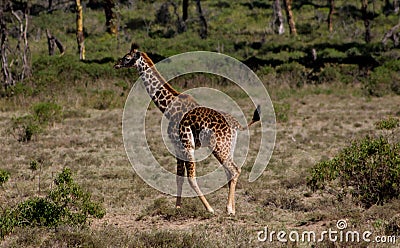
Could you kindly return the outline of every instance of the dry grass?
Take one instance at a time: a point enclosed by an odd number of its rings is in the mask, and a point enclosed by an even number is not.
[[[272,159],[262,177],[253,183],[247,183],[249,163],[245,164],[237,192],[237,214],[234,218],[225,214],[226,187],[206,196],[216,211],[216,216],[208,215],[198,199],[184,199],[182,211],[174,210],[174,198],[160,193],[143,182],[134,172],[125,154],[121,131],[122,108],[98,110],[85,106],[63,107],[67,114],[62,122],[56,123],[31,142],[22,143],[6,133],[6,128],[13,116],[20,115],[23,110],[0,112],[1,168],[11,172],[10,180],[0,189],[0,207],[5,208],[31,196],[43,194],[51,187],[55,174],[67,166],[71,168],[78,184],[92,193],[94,199],[103,203],[108,212],[103,219],[94,221],[89,229],[84,230],[62,227],[57,230],[18,228],[1,243],[2,247],[168,247],[260,247],[269,244],[257,242],[257,232],[268,226],[270,230],[303,230],[323,231],[336,226],[337,219],[346,219],[352,230],[371,230],[376,235],[388,235],[397,230],[398,219],[394,218],[398,211],[400,201],[396,200],[384,206],[375,206],[367,210],[357,206],[348,198],[339,203],[329,192],[313,193],[305,186],[308,169],[323,158],[330,158],[353,139],[373,132],[375,122],[388,116],[393,116],[399,113],[398,105],[393,103],[400,102],[400,96],[389,95],[381,98],[365,98],[353,93],[358,91],[345,86],[309,86],[286,93],[288,89],[284,87],[271,86],[270,93],[275,102],[291,105],[287,113],[287,120],[277,124],[277,141]],[[159,138],[157,132],[151,132],[151,147],[156,150],[156,157],[170,170],[174,169],[175,161],[164,147],[158,148]],[[41,172],[29,170],[31,160],[43,161]],[[307,243],[293,243],[283,244],[276,241],[273,246],[310,247]],[[343,245],[324,242],[317,247],[337,247]],[[156,130],[160,119],[156,117],[149,128]],[[149,113],[149,118],[161,115],[153,107]],[[214,167],[214,159],[202,164],[207,167]],[[365,247],[365,243],[351,243],[355,247]],[[254,136],[257,131],[256,125],[251,132]],[[251,108],[245,110],[251,113]]]

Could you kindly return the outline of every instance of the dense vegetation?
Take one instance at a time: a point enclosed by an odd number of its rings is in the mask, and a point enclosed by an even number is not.
[[[10,209],[4,209],[1,214],[0,219],[0,238],[3,239],[5,235],[9,234],[16,227],[29,226],[33,227],[35,226],[56,227],[61,224],[68,224],[74,226],[85,226],[88,222],[90,218],[102,218],[105,214],[105,209],[99,204],[91,200],[91,194],[82,190],[80,186],[74,182],[69,168],[65,168],[57,177],[54,182],[55,188],[49,191],[48,195],[44,197],[36,197],[30,198],[20,203],[16,206]]]
[[[375,204],[383,204],[399,196],[400,170],[400,143],[390,143],[387,138],[381,136],[374,138],[368,136],[360,140],[355,141],[349,146],[343,149],[337,156],[330,160],[318,163],[312,170],[312,175],[308,183],[314,190],[326,187],[327,182],[337,180],[339,189],[337,193],[339,199],[343,198],[348,193],[358,201],[365,207],[370,207]]]
[[[310,83],[342,82],[352,84],[361,82],[366,94],[381,96],[391,91],[399,93],[398,77],[400,53],[395,42],[388,41],[384,44],[381,42],[384,36],[398,21],[397,14],[385,3],[376,1],[368,6],[368,16],[371,28],[371,42],[365,43],[364,36],[363,19],[361,15],[361,1],[335,1],[336,8],[333,20],[333,29],[330,33],[326,20],[330,6],[324,2],[293,3],[293,12],[296,22],[298,36],[291,35],[287,27],[283,35],[275,34],[273,25],[274,17],[272,5],[258,1],[253,2],[239,1],[234,2],[220,1],[202,3],[208,25],[208,35],[206,39],[200,38],[197,32],[200,28],[195,4],[189,4],[189,17],[186,22],[186,32],[179,32],[177,25],[180,14],[180,2],[164,5],[162,1],[149,3],[140,1],[119,3],[115,11],[118,16],[119,32],[114,35],[107,34],[101,2],[89,1],[84,9],[84,25],[87,60],[82,63],[76,55],[78,50],[75,38],[75,15],[73,2],[67,5],[55,2],[52,11],[46,11],[47,1],[37,1],[30,4],[31,21],[28,26],[28,37],[32,58],[31,63],[32,77],[24,79],[23,85],[2,93],[6,95],[24,93],[29,95],[46,92],[54,92],[72,84],[77,91],[89,93],[83,89],[91,89],[90,83],[99,79],[126,82],[126,74],[120,72],[116,73],[112,68],[113,62],[129,48],[130,43],[134,41],[141,45],[143,51],[150,53],[155,61],[178,53],[197,50],[218,51],[232,56],[243,61],[262,76],[275,72],[280,80],[295,86]],[[53,35],[63,42],[66,49],[63,57],[49,57],[44,35],[46,29],[51,30]],[[15,24],[9,23],[8,30],[15,32]],[[164,13],[163,17],[160,21],[160,12]],[[14,39],[10,37],[11,47]],[[95,92],[100,95],[108,93]]]

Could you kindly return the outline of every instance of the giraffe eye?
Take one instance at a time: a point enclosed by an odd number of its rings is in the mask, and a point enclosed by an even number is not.
[[[128,56],[124,57],[124,62],[129,62],[131,60],[131,56]]]

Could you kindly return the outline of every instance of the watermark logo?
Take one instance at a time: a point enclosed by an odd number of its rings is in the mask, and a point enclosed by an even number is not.
[[[343,230],[347,228],[347,221],[343,219],[339,220],[338,220],[336,224],[336,225],[339,230]]]
[[[348,229],[348,224],[346,220],[342,219],[337,221],[336,225],[336,229],[329,228],[328,230],[324,230],[319,232],[313,231],[306,231],[290,230],[292,231],[283,230],[279,231],[271,230],[266,226],[263,230],[257,232],[257,240],[260,242],[280,242],[284,243],[289,242],[314,243],[319,243],[323,242],[356,243],[364,242],[371,243],[388,243],[395,244],[397,237],[395,236],[375,236],[373,232],[368,230],[362,231],[356,230],[352,230]]]
[[[276,132],[275,127],[275,115],[272,103],[268,93],[261,81],[253,71],[244,64],[237,60],[224,54],[209,52],[190,52],[173,56],[159,62],[155,66],[161,75],[168,81],[183,75],[193,73],[206,73],[226,78],[241,88],[241,99],[243,95],[253,103],[252,112],[259,104],[261,108],[261,126],[253,127],[259,129],[257,138],[259,145],[252,153],[256,152],[255,161],[251,168],[248,180],[252,182],[258,178],[266,168],[274,149]],[[164,193],[176,196],[176,174],[166,170],[154,156],[147,139],[149,132],[146,121],[146,117],[151,100],[140,77],[133,86],[126,101],[122,119],[124,144],[127,155],[135,171],[147,184]],[[181,93],[192,95],[200,105],[230,114],[236,118],[245,127],[251,116],[244,114],[240,106],[234,97],[211,87],[190,88],[192,89]],[[197,181],[204,194],[208,194],[224,186],[228,181],[223,167],[216,164],[213,171],[201,176],[197,177]],[[250,138],[249,131],[239,132],[234,153],[234,161],[239,166],[243,165],[248,157]],[[159,130],[164,142],[158,146],[165,146],[171,155],[177,157],[174,141],[171,142],[168,132],[169,120],[163,117]],[[197,196],[185,179],[182,192],[183,197]],[[210,151],[200,149],[194,153],[196,161],[200,161],[210,155]],[[154,132],[153,126],[150,131]]]

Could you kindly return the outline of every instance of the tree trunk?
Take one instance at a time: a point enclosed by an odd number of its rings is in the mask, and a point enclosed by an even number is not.
[[[48,29],[46,29],[46,33],[47,37],[48,45],[49,56],[53,56],[54,54],[55,46],[55,42],[53,37]]]
[[[31,75],[30,60],[30,52],[29,45],[27,37],[28,25],[28,16],[29,8],[28,3],[25,3],[24,10],[24,12],[11,10],[11,12],[17,20],[19,24],[19,34],[17,47],[19,50],[22,63],[22,70],[19,76],[19,81],[23,81],[25,77],[29,77]]]
[[[284,22],[282,13],[280,0],[275,0],[274,3],[273,7],[274,17],[273,25],[275,33],[281,35],[285,32],[284,27]]]
[[[206,39],[208,34],[207,27],[207,23],[202,11],[201,4],[200,0],[196,0],[196,4],[197,10],[199,16],[200,22],[200,29],[199,34],[202,39]]]
[[[5,6],[1,5],[0,6],[0,47],[1,63],[2,67],[3,83],[3,87],[6,88],[15,84],[12,74],[9,69],[8,64],[8,53],[9,49],[8,40],[8,32],[6,23],[4,15],[4,10]]]
[[[52,6],[53,0],[48,0],[48,12],[52,12]]]
[[[103,7],[105,12],[106,22],[107,32],[113,35],[116,35],[118,32],[118,20],[117,15],[115,11],[116,5],[115,0],[104,0]]]
[[[292,0],[284,0],[285,12],[286,12],[288,24],[290,29],[290,33],[295,36],[296,34],[297,36],[297,30],[296,30],[294,18],[292,10]]]
[[[385,47],[388,39],[392,39],[395,48],[396,47],[399,45],[399,32],[398,32],[400,28],[400,23],[393,27],[387,32],[385,34],[382,40],[382,43]]]
[[[393,0],[394,13],[397,14],[398,14],[399,10],[399,1],[397,0]]]
[[[174,15],[175,15],[177,20],[176,21],[177,29],[178,33],[182,33],[186,31],[186,25],[185,21],[182,20],[178,13],[178,7],[176,3],[172,1],[170,2],[174,9]]]
[[[188,18],[188,0],[183,0],[182,3],[182,20],[185,22]]]
[[[335,5],[335,1],[333,0],[329,0],[329,9],[328,22],[328,26],[329,32],[332,32],[333,30],[333,18]]]
[[[366,43],[370,43],[371,39],[371,35],[370,24],[368,13],[368,0],[362,0],[362,9],[361,7],[362,17],[364,22],[365,32],[365,41]]]
[[[79,56],[80,56],[80,60],[85,60],[85,47],[84,42],[83,23],[83,12],[81,2],[80,0],[76,0],[76,13],[77,11],[76,18],[76,34],[78,46]]]
[[[62,44],[56,37],[52,35],[48,29],[46,29],[46,33],[48,42],[48,46],[49,54],[50,56],[54,55],[55,45],[59,50],[61,55],[63,55],[65,50],[64,46]]]

